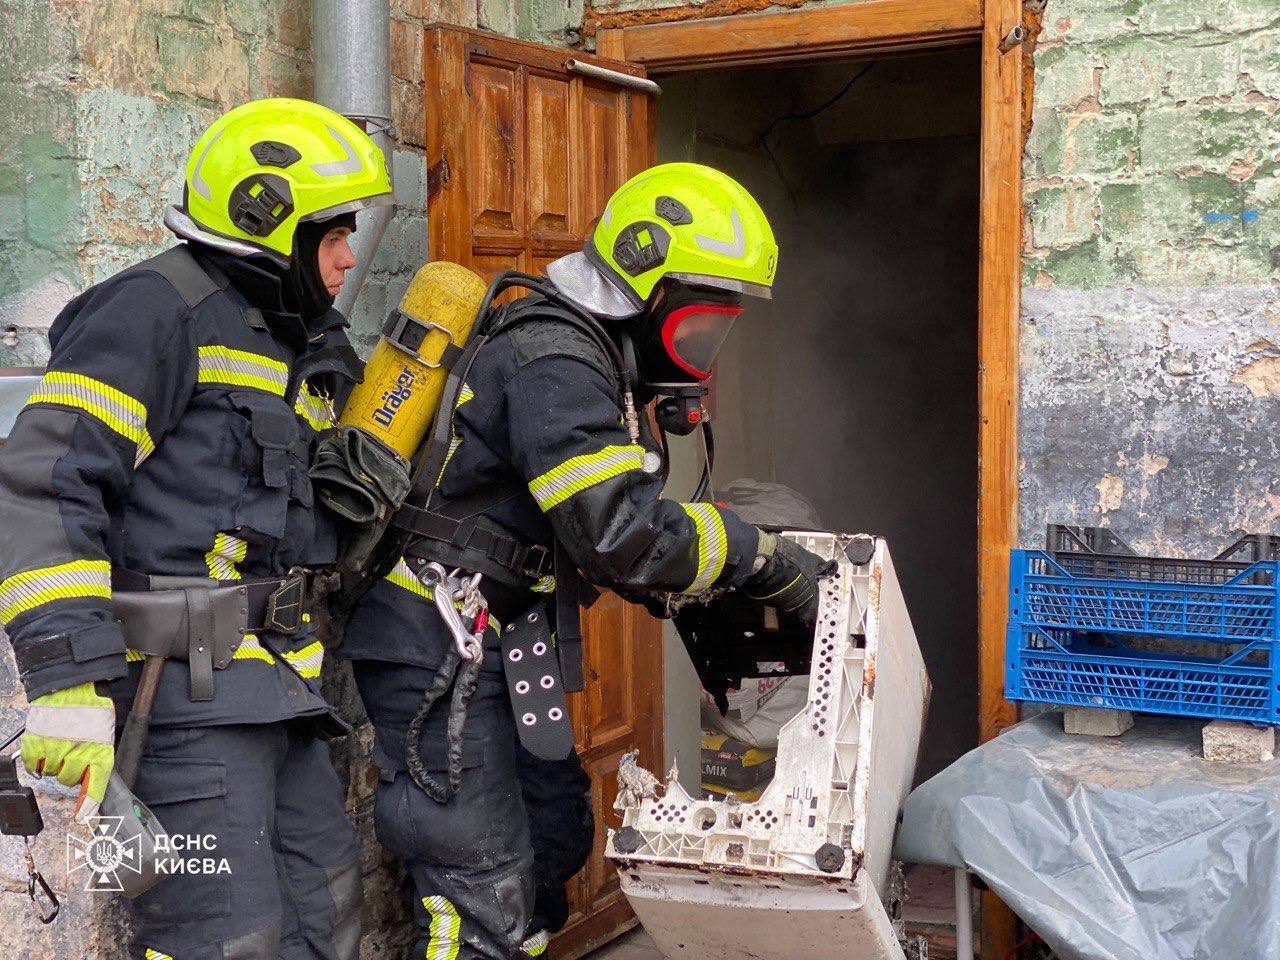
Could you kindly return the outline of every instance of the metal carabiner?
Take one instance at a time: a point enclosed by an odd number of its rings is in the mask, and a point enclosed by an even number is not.
[[[471,662],[479,659],[479,652],[472,636],[463,623],[461,616],[454,604],[459,588],[457,579],[449,575],[442,565],[434,562],[425,565],[418,574],[419,581],[432,589],[432,596],[436,607],[453,640],[455,650],[460,659]]]
[[[462,614],[472,623],[472,643],[476,660],[483,656],[483,646],[484,636],[490,621],[488,601],[478,588],[483,575],[475,572],[469,579],[464,580],[461,592]]]
[[[59,913],[61,904],[53,890],[35,864],[29,837],[24,837],[26,866],[28,872],[27,895],[35,908],[40,922],[45,925],[52,923]]]

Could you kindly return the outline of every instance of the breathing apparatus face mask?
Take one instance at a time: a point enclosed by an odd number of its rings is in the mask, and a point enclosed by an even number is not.
[[[642,316],[637,346],[641,357],[641,373],[650,392],[659,398],[654,411],[659,425],[666,433],[687,436],[703,422],[702,398],[709,392],[703,384],[710,377],[716,357],[742,310],[740,295],[711,287],[697,286],[668,278],[656,289],[649,307]]]

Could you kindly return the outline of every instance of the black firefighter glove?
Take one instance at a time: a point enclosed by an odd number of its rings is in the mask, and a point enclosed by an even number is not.
[[[338,425],[318,443],[310,475],[319,497],[331,510],[357,524],[364,524],[387,518],[403,504],[411,485],[409,463],[394,450],[372,435],[356,427]]]
[[[793,620],[810,629],[816,624],[819,602],[819,579],[834,572],[837,565],[835,560],[825,560],[790,540],[772,533],[761,531],[759,552],[755,562],[756,568],[744,585],[742,593],[763,605],[777,610],[780,620]]]

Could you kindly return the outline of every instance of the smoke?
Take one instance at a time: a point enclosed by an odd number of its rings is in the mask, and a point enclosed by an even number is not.
[[[778,125],[769,141],[777,164],[758,145],[759,132],[776,116],[822,100],[833,88],[828,74],[805,86],[805,70],[736,72],[698,80],[695,158],[726,170],[756,194],[772,220],[781,251],[773,301],[751,301],[718,365],[716,382],[717,482],[746,477],[786,484],[810,498],[829,526],[886,535],[927,662],[939,688],[923,752],[921,773],[928,775],[976,744],[976,543],[978,142],[976,134],[857,143],[855,130],[840,143],[822,144],[809,120]],[[865,91],[861,82],[843,99],[853,101]]]

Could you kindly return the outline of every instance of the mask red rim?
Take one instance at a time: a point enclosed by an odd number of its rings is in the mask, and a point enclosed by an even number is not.
[[[664,320],[661,333],[664,347],[668,356],[679,368],[700,380],[710,378],[711,370],[699,370],[678,356],[674,343],[674,333],[680,322],[692,313],[716,314],[739,317],[745,308],[739,305],[713,304],[694,304],[681,307],[671,312]]]

